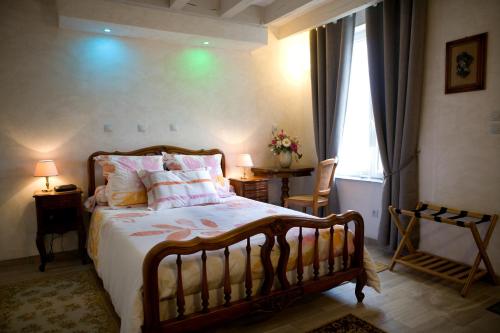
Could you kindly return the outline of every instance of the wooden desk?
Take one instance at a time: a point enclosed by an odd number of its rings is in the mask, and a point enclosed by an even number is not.
[[[257,178],[253,177],[251,178],[242,179],[240,178],[231,178],[230,183],[234,188],[237,195],[251,199],[268,203],[268,178]]]
[[[37,219],[37,229],[36,244],[39,251],[41,263],[39,269],[42,273],[45,269],[45,264],[53,259],[53,255],[52,251],[48,254],[46,253],[45,242],[45,234],[62,234],[74,230],[78,231],[79,251],[82,259],[82,263],[86,264],[86,254],[85,249],[86,237],[83,219],[82,194],[82,190],[78,187],[75,191],[57,192],[52,190],[48,192],[36,191],[33,196],[35,198]]]
[[[283,207],[285,198],[289,197],[289,177],[297,177],[310,176],[314,169],[313,167],[294,168],[290,168],[284,169],[285,168],[263,167],[255,167],[250,169],[256,177],[267,177],[269,178],[274,177],[282,179],[281,193],[281,204]]]

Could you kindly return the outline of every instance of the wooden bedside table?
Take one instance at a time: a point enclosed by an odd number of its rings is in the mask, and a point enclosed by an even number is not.
[[[236,178],[231,178],[230,183],[234,188],[237,195],[247,198],[255,200],[264,202],[268,202],[268,183],[269,179],[265,178],[248,178],[244,179]]]
[[[78,231],[79,253],[82,259],[82,263],[86,264],[85,245],[86,236],[83,221],[82,194],[82,190],[78,188],[77,190],[64,192],[60,192],[50,191],[51,192],[36,191],[33,196],[35,198],[37,219],[37,230],[36,243],[40,256],[41,263],[38,269],[43,272],[47,262],[52,261],[53,257],[48,257],[45,248],[45,234],[61,234],[74,230]]]

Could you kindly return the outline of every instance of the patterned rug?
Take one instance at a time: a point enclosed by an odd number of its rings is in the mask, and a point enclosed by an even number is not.
[[[55,333],[60,332],[76,333],[91,332],[119,332],[119,320],[106,298],[98,279],[93,271],[82,271],[49,276],[2,286],[0,290],[0,332],[10,333],[19,332]]]
[[[309,332],[310,333],[367,333],[386,333],[386,332],[357,317],[351,314],[349,314],[325,325],[315,329]]]

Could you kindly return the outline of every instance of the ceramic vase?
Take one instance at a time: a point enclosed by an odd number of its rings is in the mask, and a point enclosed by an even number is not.
[[[290,152],[281,152],[279,155],[279,161],[281,168],[290,168],[292,161],[292,153]]]

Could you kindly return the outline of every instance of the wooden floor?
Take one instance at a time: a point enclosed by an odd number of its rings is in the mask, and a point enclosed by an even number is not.
[[[493,286],[487,282],[478,282],[474,284],[467,298],[461,298],[458,286],[397,265],[394,272],[386,271],[380,273],[383,288],[382,293],[378,294],[370,288],[365,288],[365,301],[361,304],[357,304],[354,294],[354,284],[348,283],[319,295],[312,296],[269,318],[250,317],[238,320],[232,323],[225,324],[223,328],[213,329],[213,333],[240,332],[276,333],[281,332],[305,332],[327,323],[345,315],[351,313],[388,332],[500,332],[500,315],[487,311],[487,307],[500,301],[500,286]],[[82,266],[77,258],[70,255],[57,255],[56,261],[48,264],[45,274],[37,271],[38,261],[34,258],[0,263],[0,287],[8,283],[40,276],[80,270],[90,269],[90,265]],[[389,262],[389,256],[375,246],[367,246],[373,258],[378,261]]]

